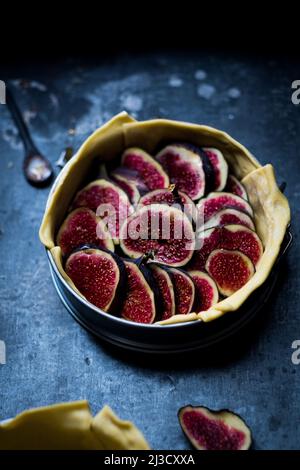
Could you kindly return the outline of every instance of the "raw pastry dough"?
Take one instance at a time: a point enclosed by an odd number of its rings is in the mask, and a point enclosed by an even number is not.
[[[259,287],[267,278],[279,253],[280,247],[290,220],[290,211],[287,199],[280,191],[277,185],[272,165],[261,166],[245,147],[223,132],[207,126],[159,119],[142,122],[137,122],[127,114],[123,112],[96,131],[89,137],[76,154],[65,167],[59,176],[49,196],[45,213],[40,230],[40,240],[51,252],[62,276],[78,294],[78,291],[63,269],[59,247],[55,247],[55,235],[65,216],[66,212],[73,197],[80,187],[95,157],[100,158],[104,161],[112,159],[118,155],[126,148],[135,146],[140,147],[153,154],[164,143],[175,141],[186,141],[201,146],[219,148],[223,153],[230,167],[230,171],[238,177],[246,187],[255,215],[255,222],[258,234],[264,245],[264,253],[257,267],[256,273],[245,286],[231,296],[223,300],[207,311],[185,315],[175,315],[159,324],[172,324],[196,320],[209,321],[214,320],[227,312],[237,310],[255,289]]]
[[[131,422],[120,420],[107,405],[93,418],[90,411],[87,401],[80,401],[71,403],[59,404],[25,411],[13,419],[0,425],[0,450],[148,450],[149,446],[141,433]]]

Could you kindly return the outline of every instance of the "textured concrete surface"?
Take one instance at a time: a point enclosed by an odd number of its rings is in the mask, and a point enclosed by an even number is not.
[[[232,408],[243,416],[252,428],[257,448],[299,449],[300,435],[300,366],[291,364],[292,340],[300,339],[299,224],[300,168],[300,108],[291,103],[291,82],[300,78],[300,63],[281,63],[276,60],[204,55],[170,56],[166,55],[113,59],[104,63],[97,61],[86,64],[70,60],[60,65],[36,65],[23,70],[0,70],[0,79],[11,79],[16,97],[22,107],[38,146],[54,163],[67,143],[77,147],[91,131],[120,110],[125,109],[141,120],[159,116],[208,124],[226,130],[249,148],[262,163],[270,162],[274,164],[279,182],[285,181],[293,213],[294,244],[282,269],[276,290],[268,307],[261,315],[264,319],[239,342],[232,341],[230,348],[224,347],[217,353],[195,354],[193,358],[144,358],[108,347],[81,328],[69,315],[61,304],[52,285],[44,251],[38,240],[38,231],[48,191],[34,189],[26,183],[21,172],[23,151],[6,106],[0,105],[0,177],[1,183],[0,228],[1,239],[0,300],[0,339],[6,342],[7,363],[0,366],[0,420],[10,417],[26,408],[58,402],[87,398],[94,412],[107,403],[123,418],[132,419],[143,431],[154,448],[175,449],[188,448],[177,421],[177,409],[186,403],[201,404],[214,408]],[[67,129],[75,129],[75,135],[70,135]]]

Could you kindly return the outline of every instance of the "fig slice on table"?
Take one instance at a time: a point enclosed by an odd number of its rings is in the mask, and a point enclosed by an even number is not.
[[[123,299],[126,286],[126,278],[127,278],[125,266],[121,258],[110,251],[83,247],[70,255],[67,260],[65,266],[65,270],[67,274],[72,280],[76,287],[87,300],[99,308],[106,312],[113,313],[117,313]]]
[[[169,187],[169,177],[165,172],[160,164],[151,157],[148,153],[143,150],[139,148],[133,147],[125,150],[122,156],[122,165],[128,168],[137,172],[139,177],[149,190],[151,190]]]
[[[236,224],[245,226],[252,230],[255,230],[255,226],[253,221],[251,217],[246,213],[236,209],[229,208],[225,208],[220,210],[207,221],[204,225],[203,229],[206,230],[206,229],[218,226],[222,226],[230,224]]]
[[[120,229],[120,247],[126,255],[132,258],[138,258],[142,255],[151,251],[154,253],[154,261],[160,263],[173,266],[184,266],[191,258],[195,245],[195,236],[191,222],[185,214],[179,209],[162,204],[154,204],[142,207],[128,218]]]
[[[191,312],[194,304],[195,296],[195,288],[194,283],[192,279],[189,274],[180,269],[176,268],[168,268],[168,273],[170,274],[172,283],[174,288],[175,299],[175,303],[176,307],[175,312],[177,314],[187,314]]]
[[[207,197],[200,200],[197,205],[200,221],[202,218],[205,223],[208,220],[220,210],[226,208],[234,208],[241,211],[247,213],[251,217],[253,217],[253,209],[247,201],[240,197],[234,194],[225,192],[211,192]]]
[[[114,251],[114,245],[106,225],[92,210],[85,208],[79,208],[72,211],[67,217],[60,228],[57,237],[57,245],[61,246],[62,255],[65,256],[69,255],[74,249],[86,244],[92,244],[98,247]]]
[[[209,160],[213,168],[214,175],[213,190],[216,191],[222,191],[226,184],[228,173],[228,165],[221,151],[215,148],[202,148],[203,152],[205,153]]]
[[[212,251],[207,260],[205,266],[207,271],[215,281],[221,294],[227,297],[233,294],[247,283],[251,278],[255,271],[253,264],[249,257],[237,250],[230,250],[219,249]]]
[[[248,196],[245,188],[242,184],[234,175],[230,174],[229,173],[225,189],[225,191],[235,194],[241,197],[246,200],[248,200]]]
[[[157,306],[154,292],[149,283],[148,273],[145,269],[140,269],[140,266],[133,261],[129,260],[124,260],[127,274],[127,288],[121,313],[122,317],[133,322],[149,324],[153,323],[156,317],[156,310]]]
[[[162,300],[162,311],[160,316],[161,320],[165,320],[171,317],[175,314],[175,297],[173,285],[171,278],[169,274],[166,269],[164,269],[155,263],[150,263],[149,266],[151,270],[158,287],[159,293]]]
[[[202,271],[189,271],[189,275],[190,275],[194,283],[195,287],[195,299],[193,307],[193,311],[198,312],[207,310],[217,303],[219,299],[219,295],[217,286],[214,280],[206,273]]]
[[[263,248],[261,241],[258,236],[253,230],[241,225],[230,224],[225,226],[212,228],[205,230],[199,234],[197,243],[202,247],[196,250],[195,250],[192,258],[188,265],[188,270],[203,270],[207,259],[209,255],[213,250],[221,248],[229,250],[239,250],[251,259],[252,263],[256,266],[262,256]]]
[[[119,228],[127,217],[133,212],[133,208],[130,203],[127,194],[122,189],[112,182],[105,179],[99,179],[92,182],[76,194],[72,207],[75,208],[86,207],[95,212],[100,217],[106,219],[108,228],[113,239],[118,243],[119,233]]]
[[[132,180],[128,179],[122,172],[115,171],[111,173],[111,177],[121,189],[123,189],[127,195],[131,203],[135,206],[137,205],[140,198],[140,194],[137,183]]]
[[[184,145],[180,144],[172,144],[174,145],[169,145],[162,149],[155,157],[158,162],[159,161],[169,176],[171,183],[174,183],[179,191],[186,193],[192,200],[196,200],[204,195],[206,188],[206,178],[202,160],[199,153]]]
[[[242,418],[234,412],[227,410],[221,410],[215,411],[202,406],[195,406],[188,405],[181,408],[178,413],[178,417],[182,430],[190,442],[196,449],[201,450],[248,450],[252,443],[252,437],[250,429]]]

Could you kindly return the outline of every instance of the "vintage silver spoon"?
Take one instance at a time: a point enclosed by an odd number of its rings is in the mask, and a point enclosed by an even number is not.
[[[25,149],[25,157],[23,163],[23,171],[28,182],[34,186],[41,187],[46,186],[51,182],[53,175],[53,170],[50,163],[40,152],[35,145],[31,137],[27,126],[18,107],[10,89],[7,86],[6,91],[6,102],[19,133]]]

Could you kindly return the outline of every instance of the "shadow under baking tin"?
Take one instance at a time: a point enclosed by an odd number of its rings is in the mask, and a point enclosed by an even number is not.
[[[210,348],[238,332],[250,322],[266,304],[272,292],[277,279],[280,265],[284,256],[292,241],[292,235],[290,229],[288,228],[275,264],[268,278],[244,303],[237,312],[230,312],[211,322],[195,321],[170,325],[151,325],[135,323],[109,314],[98,309],[75,292],[61,275],[49,250],[46,250],[48,257],[53,282],[57,292],[63,304],[69,312],[83,327],[100,338],[117,346],[136,351],[152,353],[165,353],[188,352],[193,350]]]

